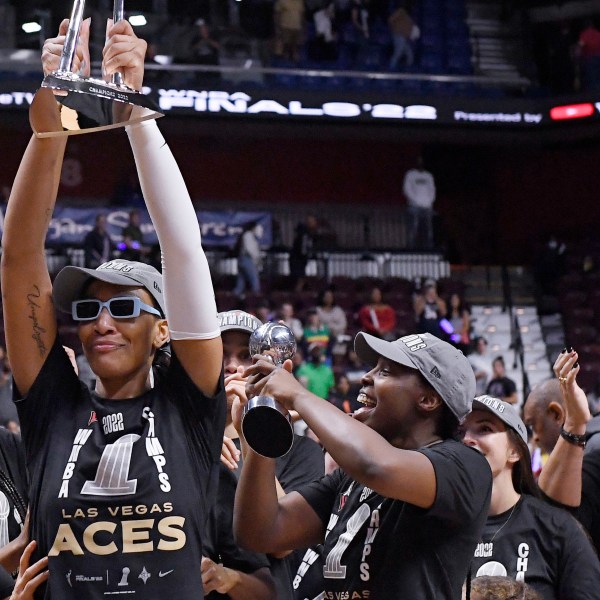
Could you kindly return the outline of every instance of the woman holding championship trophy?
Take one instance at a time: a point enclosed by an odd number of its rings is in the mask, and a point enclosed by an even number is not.
[[[68,266],[59,273],[52,286],[45,262],[44,241],[56,198],[67,137],[32,138],[20,165],[12,191],[5,220],[1,275],[6,336],[16,387],[15,394],[32,482],[30,492],[30,536],[36,543],[24,558],[18,585],[19,598],[25,600],[39,583],[35,596],[57,600],[105,598],[121,594],[149,600],[176,596],[183,600],[202,599],[202,534],[213,487],[217,481],[226,406],[222,378],[222,347],[212,284],[194,208],[176,163],[154,120],[126,127],[145,198],[163,251],[163,274],[142,263],[112,260],[94,270]],[[109,23],[102,65],[106,77],[118,70],[129,87],[141,90],[146,42],[137,38],[128,22]],[[93,393],[80,383],[58,339],[55,308],[73,314],[85,354],[98,380]],[[59,111],[51,90],[40,89],[29,113],[34,131],[61,131]],[[64,22],[59,35],[44,46],[43,60],[45,72],[56,69],[65,33]],[[173,354],[168,366],[157,360],[169,340]],[[38,576],[47,554],[49,577]],[[28,562],[35,563],[33,571],[25,570]]]

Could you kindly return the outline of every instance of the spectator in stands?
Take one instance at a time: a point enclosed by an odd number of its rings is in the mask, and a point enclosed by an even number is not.
[[[304,25],[304,15],[305,11],[304,0],[276,0],[274,7],[275,29],[276,33],[275,48],[275,54],[279,56],[283,56],[297,63],[300,58],[300,49],[303,43]]]
[[[345,355],[347,346],[346,337],[349,342],[351,338],[345,336],[347,325],[346,313],[339,305],[335,304],[335,298],[333,290],[327,289],[320,293],[316,309],[320,322],[329,328],[332,338],[332,353],[334,357],[339,357]]]
[[[249,289],[255,294],[260,294],[260,280],[259,275],[262,265],[262,259],[259,238],[261,236],[262,226],[254,221],[245,225],[236,242],[234,253],[237,259],[238,274],[236,283],[233,292],[237,297],[243,299],[247,289]]]
[[[265,298],[260,298],[256,304],[252,312],[264,323],[269,322],[274,320],[276,316],[273,311],[271,303]]]
[[[362,330],[375,336],[389,341],[394,339],[397,318],[394,309],[388,304],[383,301],[382,292],[378,287],[374,287],[371,291],[369,301],[359,309],[358,316],[359,325]]]
[[[447,340],[447,335],[442,329],[439,321],[447,316],[447,309],[446,302],[438,295],[436,283],[427,282],[420,293],[416,295],[414,301],[414,311],[418,330],[430,333],[441,339]]]
[[[395,70],[402,60],[407,67],[413,66],[414,58],[414,54],[412,46],[412,41],[418,29],[408,12],[402,6],[393,11],[388,19],[388,24],[392,36],[393,46],[393,51],[389,65],[390,70]]]
[[[306,274],[306,267],[309,259],[313,254],[315,238],[318,232],[318,221],[314,215],[308,215],[305,220],[296,226],[295,233],[289,257],[290,274],[292,279],[292,284],[296,292],[302,291],[304,285]]]
[[[335,380],[332,368],[325,363],[325,356],[323,348],[318,342],[312,342],[307,349],[307,361],[298,368],[296,372],[296,376],[301,383],[312,393],[321,398],[327,399],[332,389],[335,385]]]
[[[448,311],[447,317],[452,326],[453,332],[451,336],[451,341],[466,354],[471,342],[470,336],[471,334],[471,314],[468,306],[463,299],[457,292],[451,294],[447,303]]]
[[[298,344],[302,342],[304,334],[304,327],[300,319],[294,316],[294,308],[292,302],[283,302],[279,311],[279,318],[287,327],[291,329]]]
[[[360,32],[363,39],[368,40],[370,36],[370,26],[371,8],[371,0],[353,0],[352,5],[352,21],[357,30]]]
[[[353,393],[348,377],[344,375],[340,375],[337,379],[337,382],[334,389],[331,390],[328,398],[329,402],[336,406],[348,414],[351,414],[360,409],[362,405],[358,402],[356,393]]]
[[[303,332],[303,347],[306,349],[313,344],[317,344],[323,351],[323,356],[330,358],[331,345],[333,341],[329,327],[323,324],[320,320],[318,311],[315,309],[310,309],[306,314],[304,331]]]
[[[328,327],[332,335],[337,336],[345,333],[347,325],[347,320],[345,312],[340,306],[335,303],[335,298],[333,290],[328,289],[321,292],[319,296],[316,311],[321,322]]]
[[[139,261],[142,259],[142,254],[148,254],[148,249],[143,244],[143,234],[140,225],[140,214],[138,210],[134,209],[129,212],[129,223],[122,231],[122,242],[118,245],[121,252],[121,258],[126,260]]]
[[[476,389],[477,395],[484,395],[486,391],[488,382],[492,375],[492,369],[491,360],[488,354],[488,342],[484,337],[480,336],[475,339],[475,350],[467,356],[474,371],[477,385]]]
[[[94,228],[86,234],[83,243],[85,267],[94,269],[111,259],[114,245],[107,231],[107,219],[105,214],[100,213],[96,215]]]
[[[600,585],[600,563],[586,534],[570,514],[541,500],[532,472],[526,427],[513,406],[490,396],[481,396],[474,399],[472,412],[467,415],[461,428],[464,443],[482,452],[490,464],[493,476],[492,498],[488,518],[471,566],[471,573],[475,578],[481,575],[504,575],[527,582],[544,598],[568,598],[572,600],[584,600],[594,598]]]
[[[403,191],[407,201],[407,244],[409,249],[422,248],[430,249],[434,247],[433,226],[433,207],[436,197],[436,191],[435,182],[432,174],[424,168],[423,157],[418,157],[417,167],[407,171],[404,177],[403,186]]]
[[[481,576],[472,580],[470,600],[543,600],[543,598],[529,585],[521,581],[517,581],[509,577],[501,576]]]
[[[337,35],[333,28],[335,13],[335,2],[329,2],[313,12],[313,19],[316,35],[309,48],[310,58],[319,61],[334,60],[337,55],[336,43]]]
[[[201,18],[195,21],[196,32],[191,42],[192,50],[192,59],[195,64],[202,65],[215,66],[219,64],[219,55],[220,45],[218,41],[213,38],[209,28],[205,20]],[[219,76],[218,73],[201,73],[202,77],[213,79]]]
[[[492,371],[493,377],[489,382],[486,389],[486,394],[493,397],[501,399],[510,404],[518,404],[518,399],[517,390],[515,382],[506,376],[506,370],[504,360],[502,356],[497,356],[492,362]]]
[[[537,254],[534,263],[534,275],[539,286],[543,294],[552,295],[557,294],[556,285],[565,268],[566,245],[557,238],[553,233],[549,237]]]
[[[0,185],[0,204],[6,204],[10,195],[11,189],[9,185]]]
[[[600,89],[600,33],[592,19],[586,21],[585,26],[579,37],[577,51],[580,61],[582,88],[587,91],[596,91]]]

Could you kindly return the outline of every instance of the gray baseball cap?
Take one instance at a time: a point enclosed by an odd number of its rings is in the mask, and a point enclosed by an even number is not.
[[[91,269],[74,266],[68,266],[63,268],[56,277],[53,284],[53,297],[56,308],[64,312],[71,313],[72,302],[81,298],[81,295],[90,278],[117,285],[143,287],[151,294],[157,303],[163,315],[166,315],[163,292],[162,274],[150,265],[139,262],[116,259],[104,263],[95,269]]]
[[[510,404],[492,396],[483,395],[476,397],[473,401],[473,410],[479,409],[487,411],[493,414],[497,417],[518,434],[527,446],[528,440],[528,436],[526,427],[515,408]]]
[[[222,333],[231,330],[237,330],[251,334],[263,324],[257,317],[241,310],[232,310],[228,311],[217,313],[217,317],[220,329]]]
[[[446,342],[428,333],[423,333],[405,336],[390,342],[360,331],[355,338],[355,350],[359,357],[369,364],[375,365],[381,356],[407,367],[418,370],[440,396],[460,422],[470,412],[476,386],[473,370],[469,362],[462,352]]]

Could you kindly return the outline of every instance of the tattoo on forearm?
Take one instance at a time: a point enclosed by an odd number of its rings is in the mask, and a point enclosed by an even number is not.
[[[32,323],[32,338],[36,343],[40,356],[44,357],[47,351],[46,344],[42,338],[42,334],[47,332],[40,324],[38,320],[38,311],[41,307],[36,301],[42,296],[38,286],[34,284],[34,292],[29,293],[27,296],[27,301],[30,312],[28,316]]]

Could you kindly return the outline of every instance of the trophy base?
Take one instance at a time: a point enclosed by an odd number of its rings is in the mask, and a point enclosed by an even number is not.
[[[66,95],[58,94],[54,97],[61,106],[61,129],[49,131],[34,131],[37,137],[56,137],[96,132],[130,125],[163,116],[153,102],[145,95],[124,85],[119,85],[92,78],[82,78],[73,73],[57,71],[45,77],[41,87],[66,93]]]
[[[242,419],[242,431],[247,442],[254,451],[267,458],[278,458],[288,454],[293,444],[293,430],[291,418],[287,410],[272,398],[265,396],[258,396],[251,399],[244,408]]]

